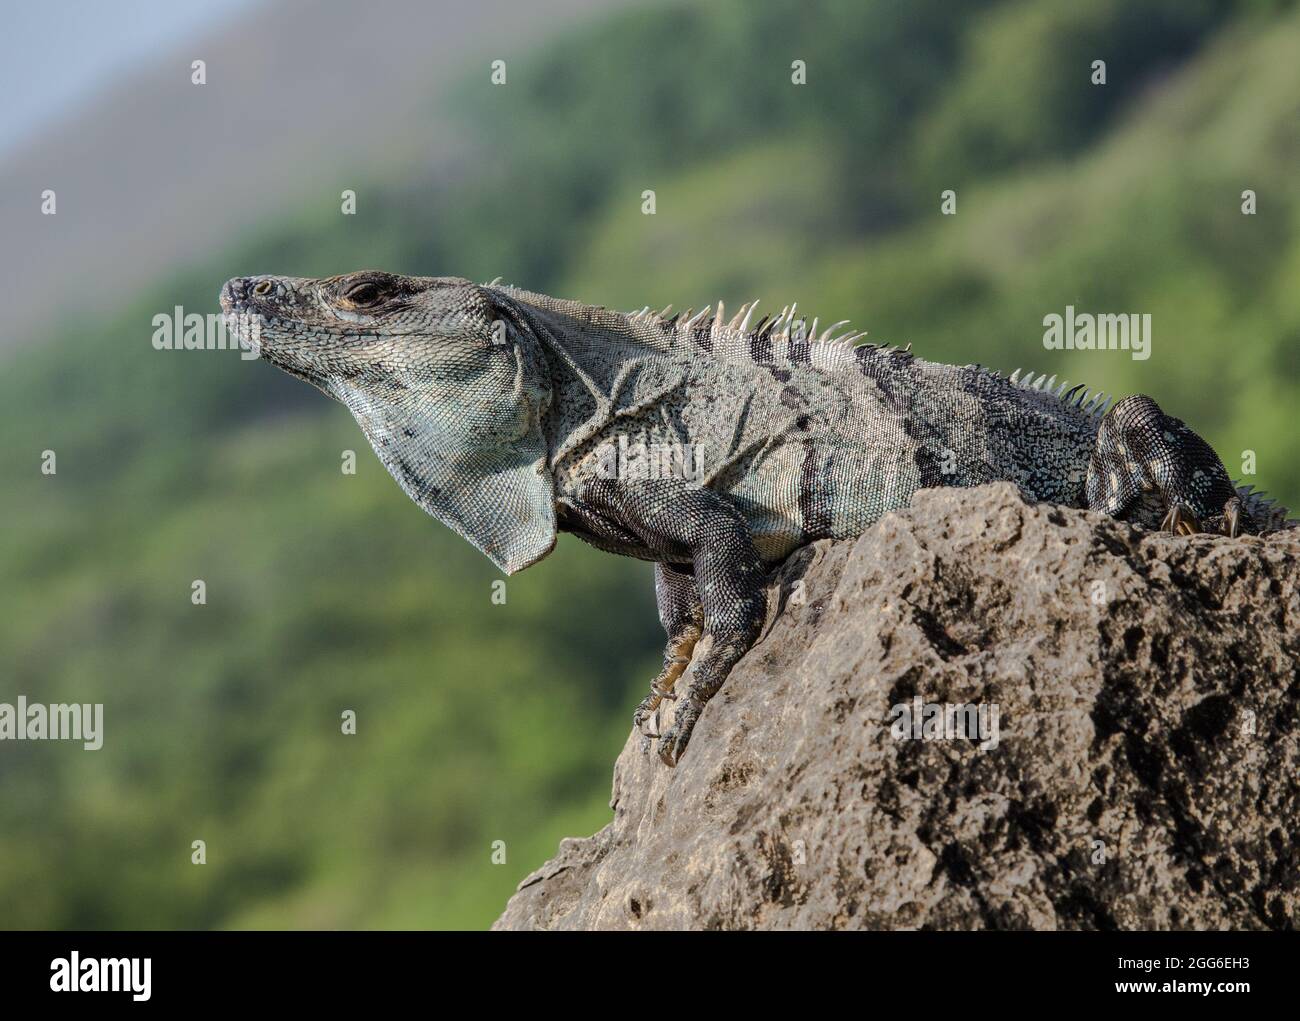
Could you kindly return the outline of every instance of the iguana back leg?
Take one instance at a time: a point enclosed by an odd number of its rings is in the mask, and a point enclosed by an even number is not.
[[[672,692],[678,678],[689,664],[693,650],[703,631],[703,609],[690,565],[679,567],[662,563],[655,563],[655,591],[660,622],[668,638],[663,659],[663,668],[651,683],[650,692],[636,709],[633,721],[635,729],[641,730],[647,739],[661,736],[657,733],[647,733],[642,730],[644,722],[655,714],[663,700],[677,698]]]
[[[1191,534],[1204,528],[1235,536],[1241,525],[1241,504],[1228,473],[1211,447],[1181,420],[1165,414],[1154,400],[1144,395],[1134,395],[1118,401],[1103,418],[1089,464],[1086,482],[1087,507],[1118,517],[1130,517],[1150,526],[1158,517],[1160,527],[1176,533]]]
[[[585,486],[581,496],[582,511],[590,521],[597,516],[607,519],[611,529],[639,537],[643,555],[658,562],[690,562],[699,599],[703,630],[695,645],[692,680],[685,692],[678,692],[674,725],[660,737],[659,756],[667,765],[675,765],[685,751],[694,727],[709,699],[720,689],[732,667],[752,645],[761,631],[766,609],[765,569],[750,537],[745,520],[734,506],[706,488],[690,487],[678,479],[628,481],[600,479]]]

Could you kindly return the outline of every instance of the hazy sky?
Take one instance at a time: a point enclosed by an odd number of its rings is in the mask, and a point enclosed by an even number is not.
[[[51,121],[67,115],[114,78],[138,64],[146,66],[177,50],[189,39],[199,39],[225,19],[240,14],[263,0],[45,0],[39,3],[5,4],[5,43],[0,72],[0,156]]]

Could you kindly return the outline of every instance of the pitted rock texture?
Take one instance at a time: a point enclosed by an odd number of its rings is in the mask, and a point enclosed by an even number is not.
[[[563,840],[557,856],[522,882],[495,929],[786,928],[1295,929],[1300,915],[1300,530],[1260,538],[1176,537],[1141,531],[1098,514],[1024,503],[1012,486],[921,491],[909,510],[888,515],[855,542],[821,543],[799,552],[782,568],[770,628],[707,707],[681,764],[669,770],[632,735],[614,767],[613,821],[593,837]],[[970,740],[896,738],[890,710],[919,696],[927,703],[997,705],[1000,740],[986,751]]]

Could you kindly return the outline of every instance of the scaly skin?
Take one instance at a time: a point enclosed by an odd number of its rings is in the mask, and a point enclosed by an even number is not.
[[[268,360],[346,404],[387,468],[412,499],[512,574],[547,555],[562,530],[609,552],[654,561],[661,622],[668,637],[663,669],[635,714],[640,728],[669,696],[678,700],[674,724],[660,739],[659,754],[671,766],[682,757],[699,714],[758,635],[765,612],[763,585],[768,568],[815,539],[853,537],[922,488],[1012,481],[1028,499],[1091,508],[1150,527],[1254,533],[1285,525],[1286,511],[1233,484],[1208,444],[1146,396],[1131,396],[1110,407],[1104,397],[1048,380],[927,362],[903,350],[853,344],[860,334],[821,332],[790,307],[754,323],[754,304],[727,321],[721,305],[698,314],[626,313],[467,280],[365,272],[319,280],[268,276],[231,279],[220,297],[232,327]]]

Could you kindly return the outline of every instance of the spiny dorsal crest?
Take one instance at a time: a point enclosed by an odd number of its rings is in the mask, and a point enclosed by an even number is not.
[[[1040,374],[1035,378],[1032,371],[1021,377],[1022,369],[1017,369],[1007,378],[1011,384],[1018,387],[1050,394],[1070,406],[1077,408],[1086,415],[1101,418],[1110,407],[1112,400],[1108,395],[1100,391],[1090,391],[1085,384],[1077,384],[1067,390],[1068,382],[1064,380],[1057,386],[1055,373],[1050,378]]]
[[[729,320],[723,303],[673,314],[671,305],[657,312],[647,307],[626,314],[629,324],[656,328],[672,342],[691,344],[721,358],[743,359],[775,366],[796,364],[829,370],[855,364],[867,350],[877,355],[902,355],[910,358],[910,344],[903,348],[857,343],[867,332],[844,329],[850,321],[842,320],[820,329],[820,320],[799,315],[797,304],[786,305],[777,315],[754,319],[758,300],[743,304]]]
[[[742,360],[772,366],[801,365],[827,371],[862,365],[865,358],[911,361],[911,344],[901,347],[859,342],[867,333],[846,328],[848,320],[837,321],[818,332],[820,320],[799,315],[795,302],[782,308],[778,314],[753,321],[758,300],[743,304],[729,320],[723,303],[673,314],[671,305],[655,313],[649,306],[622,314],[629,326],[653,329],[671,345],[689,345],[723,359]],[[1054,376],[1022,374],[1019,368],[1008,377],[995,370],[976,366],[995,380],[1006,378],[1010,385],[1049,394],[1084,415],[1100,419],[1113,403],[1108,394],[1088,390],[1082,383],[1070,388],[1065,380],[1058,385]],[[606,311],[603,306],[583,306],[593,310]],[[486,286],[499,286],[499,277]]]

